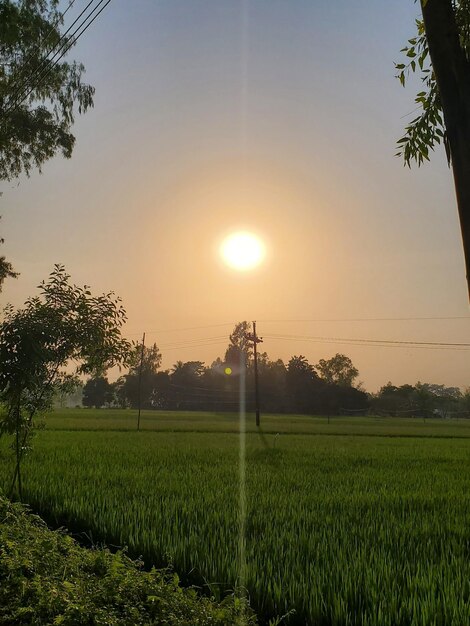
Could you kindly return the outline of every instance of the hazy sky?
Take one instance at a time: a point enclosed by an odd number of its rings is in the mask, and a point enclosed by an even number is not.
[[[136,340],[146,330],[149,342],[160,344],[166,368],[178,359],[210,361],[223,354],[231,328],[236,321],[257,319],[264,348],[272,358],[303,354],[313,363],[342,351],[352,358],[367,389],[373,391],[389,380],[397,384],[420,381],[470,386],[469,351],[386,348],[294,340],[287,335],[321,337],[470,342],[470,321],[461,241],[451,175],[442,150],[434,154],[430,165],[408,171],[395,156],[395,142],[414,108],[414,87],[404,90],[394,76],[400,49],[412,34],[419,7],[411,0],[304,0],[114,0],[82,38],[71,55],[86,64],[88,81],[96,87],[95,109],[76,122],[77,146],[70,161],[57,157],[29,179],[1,185],[3,251],[22,276],[5,284],[1,300],[20,305],[57,263],[63,263],[77,284],[89,283],[96,292],[113,290],[122,297],[129,316],[125,334]],[[269,255],[262,269],[242,275],[223,266],[216,251],[223,235],[242,228],[254,231],[265,240]],[[296,321],[381,318],[459,317],[467,319],[406,321]],[[78,0],[66,18],[74,19],[86,2]]]

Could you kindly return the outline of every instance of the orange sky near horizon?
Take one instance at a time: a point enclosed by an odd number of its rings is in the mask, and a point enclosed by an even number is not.
[[[113,290],[121,296],[129,317],[124,334],[137,341],[145,330],[148,342],[160,345],[165,369],[178,360],[202,360],[209,364],[224,352],[235,322],[257,320],[264,348],[272,359],[304,354],[312,364],[341,352],[351,357],[367,390],[374,391],[389,380],[398,385],[420,381],[470,387],[469,350],[385,347],[303,339],[307,337],[470,343],[470,321],[461,242],[451,174],[442,152],[436,152],[430,165],[409,171],[394,156],[395,143],[413,106],[414,88],[403,90],[394,76],[393,62],[412,31],[417,6],[408,0],[374,3],[306,2],[208,0],[202,3],[138,0],[133,4],[116,2],[72,52],[87,68],[87,79],[97,87],[95,108],[76,123],[77,144],[71,161],[57,157],[45,166],[43,174],[1,186],[3,252],[22,275],[5,283],[1,301],[20,305],[49,273],[54,263],[63,263],[76,284],[88,284],[97,292]],[[261,236],[267,247],[266,261],[253,271],[240,273],[226,266],[219,255],[220,242],[227,234],[242,229]]]

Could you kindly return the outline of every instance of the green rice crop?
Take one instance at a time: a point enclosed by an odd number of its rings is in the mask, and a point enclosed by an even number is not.
[[[294,418],[289,430],[289,415],[264,419],[263,433],[247,433],[246,585],[252,605],[262,617],[280,615],[293,608],[297,612],[288,619],[291,624],[386,626],[470,625],[470,427],[465,423],[418,424],[407,421],[339,418],[331,423],[306,417]],[[236,585],[238,573],[238,442],[235,417],[196,416],[192,432],[190,415],[175,416],[173,429],[149,425],[160,416],[147,415],[146,430],[138,433],[115,423],[131,417],[102,411],[54,417],[50,422],[53,429],[38,433],[24,467],[26,500],[51,522],[86,532],[93,540],[128,547],[132,556],[142,555],[148,564],[164,565],[170,561],[186,582],[196,582],[221,595]],[[5,488],[10,470],[9,451],[3,443],[0,461]],[[86,430],[72,420],[94,420],[94,430]],[[351,434],[336,434],[334,429],[342,429]],[[302,434],[295,434],[300,422]]]

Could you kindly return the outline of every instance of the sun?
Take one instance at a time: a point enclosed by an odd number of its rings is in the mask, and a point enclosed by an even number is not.
[[[264,260],[265,254],[265,246],[261,239],[252,233],[244,231],[240,231],[227,236],[222,242],[220,249],[221,256],[226,264],[234,269],[241,271],[247,271],[256,267]]]

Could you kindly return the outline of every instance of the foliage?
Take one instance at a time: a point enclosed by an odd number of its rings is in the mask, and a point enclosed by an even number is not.
[[[11,262],[7,261],[4,255],[0,255],[0,291],[1,291],[3,283],[6,278],[16,278],[18,275],[18,273],[14,271]],[[4,243],[4,239],[0,237],[0,244]]]
[[[312,406],[312,397],[319,382],[318,377],[313,367],[303,355],[291,357],[287,365],[286,378],[286,393],[288,400],[288,406],[292,407],[294,411],[304,413],[311,412]]]
[[[2,288],[3,283],[6,278],[16,278],[18,275],[18,273],[14,271],[11,263],[7,261],[4,255],[0,255],[0,293]],[[0,237],[0,244],[4,244],[4,239]]]
[[[208,368],[200,361],[176,362],[171,371],[155,372],[143,370],[140,383],[141,407],[146,409],[183,410],[239,411],[239,390],[238,367],[218,359]],[[293,356],[286,367],[282,360],[271,361],[266,353],[260,353],[259,358],[259,385],[262,412],[306,413],[315,414],[339,412],[339,409],[364,410],[369,406],[367,395],[361,390],[334,383],[327,383],[319,378],[313,366],[302,356]],[[121,377],[114,385],[115,403],[119,406],[137,408],[139,395],[139,376],[137,371]],[[249,363],[246,373],[246,398],[248,411],[254,408],[255,388],[253,363]],[[226,367],[230,365],[230,374],[226,373]]]
[[[441,417],[463,416],[470,415],[470,410],[466,406],[465,397],[457,387],[447,387],[443,385],[417,382],[415,386],[407,384],[398,387],[389,382],[384,386],[371,399],[372,410],[394,416],[413,416],[428,418],[437,415]]]
[[[127,360],[130,347],[129,343],[121,337],[121,328],[127,318],[119,299],[111,293],[93,297],[87,286],[82,288],[70,283],[68,275],[62,266],[56,265],[48,280],[39,286],[40,296],[28,299],[23,309],[15,310],[10,306],[6,307],[0,329],[0,396],[5,408],[0,424],[0,432],[14,434],[17,464],[15,474],[21,494],[20,463],[33,427],[35,414],[51,409],[54,392],[71,390],[76,383],[80,374],[98,374]]]
[[[250,363],[253,357],[253,350],[252,343],[249,337],[252,331],[252,323],[245,321],[241,321],[243,322],[237,323],[229,337],[229,342],[230,342],[225,354],[225,362],[236,371],[240,366],[242,354],[246,364]]]
[[[322,379],[329,384],[339,385],[340,386],[351,387],[354,381],[359,375],[358,369],[354,367],[350,358],[342,354],[337,353],[335,356],[327,360],[321,358],[316,367]]]
[[[467,387],[462,395],[461,402],[461,407],[464,412],[468,413],[469,417],[470,415],[470,387]]]
[[[87,549],[80,547],[66,533],[49,531],[40,518],[28,513],[25,507],[0,499],[0,623],[10,626],[32,624],[52,624],[64,626],[94,625],[111,626],[123,625],[134,626],[145,625],[190,626],[203,625],[224,626],[237,623],[243,611],[246,616],[245,624],[255,624],[255,618],[242,601],[228,597],[224,602],[218,605],[211,599],[198,596],[194,589],[181,589],[177,575],[168,570],[144,572],[140,562],[131,561],[122,551],[112,554],[107,549]]]
[[[287,395],[287,368],[282,360],[271,361],[265,352],[258,356],[259,378],[263,412],[287,412],[290,407]],[[249,388],[251,392],[253,390],[251,375],[249,378]]]
[[[380,411],[392,416],[401,415],[411,415],[416,408],[414,399],[415,390],[414,386],[406,384],[399,387],[395,386],[389,381],[386,385],[382,386],[379,391],[372,399],[372,407],[374,411]]]
[[[442,105],[435,75],[430,61],[429,52],[424,23],[423,19],[416,19],[416,35],[407,41],[407,45],[401,50],[405,57],[404,62],[395,64],[399,81],[404,87],[411,74],[419,71],[423,89],[415,97],[416,110],[420,113],[406,126],[404,136],[397,141],[398,151],[396,155],[402,158],[409,168],[413,160],[419,165],[429,158],[429,152],[442,142],[445,147],[449,164],[452,157],[444,123]],[[460,44],[467,58],[470,59],[470,4],[468,0],[453,0],[452,4],[459,36]]]
[[[106,404],[111,403],[113,399],[112,387],[106,377],[102,376],[95,376],[97,377],[89,378],[83,388],[83,405],[87,407],[93,407],[100,408]]]
[[[470,471],[468,449],[470,426],[467,420],[431,420],[430,424],[417,420],[334,418],[329,426],[324,418],[269,418],[268,431],[248,433],[246,455],[247,518],[246,522],[247,588],[252,605],[263,618],[297,609],[287,624],[308,624],[440,626],[470,623],[470,601],[467,593],[470,570],[468,555],[470,496]],[[236,419],[229,416],[173,416],[154,413],[154,428],[166,427],[166,432],[117,432],[114,418],[108,425],[102,411],[96,413],[94,428],[112,429],[92,432],[65,430],[68,418],[62,416],[59,431],[45,431],[36,444],[37,454],[28,457],[26,496],[35,509],[47,513],[50,523],[63,524],[115,545],[127,545],[132,555],[142,555],[148,565],[164,566],[170,558],[184,583],[193,582],[218,595],[235,586],[238,574],[237,555],[238,540],[239,448]],[[8,460],[0,449],[0,476],[7,474]],[[92,411],[71,411],[89,421]],[[31,562],[25,554],[24,572]],[[234,432],[215,432],[220,428]],[[351,436],[334,434],[343,431]]]
[[[129,406],[137,409],[140,400],[141,408],[150,408],[160,406],[162,399],[159,392],[166,387],[167,378],[167,374],[158,371],[161,365],[162,356],[156,344],[149,347],[135,344],[131,353],[129,373],[118,379],[114,386],[114,391],[117,404],[123,407]]]
[[[142,373],[150,373],[155,374],[161,366],[162,359],[162,355],[156,343],[151,346],[143,346],[140,344],[135,344],[133,350],[131,357],[130,375],[139,375],[140,370],[142,367]]]
[[[398,151],[396,155],[402,158],[409,168],[412,161],[422,164],[424,160],[429,160],[429,152],[443,141],[446,148],[447,157],[450,162],[450,154],[442,116],[442,109],[435,77],[429,61],[429,54],[423,20],[417,19],[416,23],[417,35],[409,40],[407,44],[401,51],[405,56],[405,63],[396,63],[395,67],[398,71],[397,77],[404,87],[410,74],[419,69],[424,89],[416,95],[415,100],[419,114],[405,127],[405,135],[397,141]]]
[[[47,59],[54,58],[55,52],[65,51],[75,43],[72,36],[60,33],[63,21],[57,0],[0,0],[0,179],[10,179],[19,176],[21,172],[29,173],[33,167],[41,168],[42,164],[59,151],[67,158],[71,156],[75,140],[71,132],[75,111],[83,113],[93,105],[94,88],[82,82],[84,66],[74,61],[70,62],[61,61],[58,55],[54,59],[57,63],[48,63]]]

